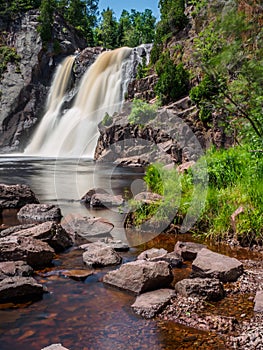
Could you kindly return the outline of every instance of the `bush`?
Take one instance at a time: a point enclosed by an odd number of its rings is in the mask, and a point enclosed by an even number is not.
[[[142,100],[138,99],[134,99],[133,102],[132,109],[130,115],[128,116],[128,120],[130,124],[145,124],[156,117],[157,113],[158,106],[155,104],[151,104],[147,103]]]
[[[0,46],[0,77],[6,71],[7,67],[7,65],[9,62],[14,63],[17,65],[20,60],[20,56],[17,54],[15,49],[8,46]]]

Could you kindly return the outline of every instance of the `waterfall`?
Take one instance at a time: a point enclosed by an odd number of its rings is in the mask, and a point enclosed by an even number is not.
[[[75,60],[75,56],[68,56],[58,67],[55,74],[48,97],[46,108],[46,112],[41,121],[39,126],[34,134],[31,142],[25,150],[24,153],[29,154],[37,154],[41,148],[46,139],[51,134],[55,127],[57,122],[57,118],[60,112],[65,97],[65,93],[68,87],[72,71],[73,64]]]
[[[132,61],[131,48],[124,47],[116,50],[103,52],[84,74],[81,80],[80,85],[73,106],[63,114],[61,108],[74,60],[71,55],[57,70],[51,89],[48,101],[47,110],[31,142],[24,152],[28,155],[34,155],[48,157],[72,157],[77,158],[82,156],[92,158],[94,154],[98,136],[97,124],[104,118],[106,112],[111,115],[115,112],[120,111],[126,89],[128,82],[132,77],[127,78],[127,66],[130,67],[133,63]]]

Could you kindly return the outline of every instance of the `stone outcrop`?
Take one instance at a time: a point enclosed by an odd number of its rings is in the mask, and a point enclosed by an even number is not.
[[[136,294],[140,294],[149,291],[157,289],[169,287],[173,279],[173,275],[169,265],[167,262],[159,261],[161,262],[153,262],[142,260],[138,260],[136,261],[124,264],[117,270],[107,273],[103,278],[103,282],[105,283]]]
[[[58,221],[60,220],[62,216],[60,208],[58,206],[51,204],[27,204],[20,209],[17,215],[19,219],[24,219],[34,221],[41,221],[39,222],[48,221]]]
[[[38,198],[37,200],[36,196],[30,188],[29,186],[25,185],[18,184],[16,185],[10,185],[0,184],[0,208],[4,209],[9,208],[20,208],[29,203],[39,203]]]
[[[29,237],[17,237],[19,236],[11,237],[0,238],[0,262],[9,261],[25,261],[29,265],[34,268],[41,268],[50,265],[54,257],[54,250],[46,243],[36,239]]]
[[[83,260],[86,265],[92,267],[101,267],[120,264],[122,260],[121,256],[112,248],[106,244],[102,242],[94,242],[96,243],[91,243],[84,246],[85,251],[83,254]]]
[[[216,278],[224,282],[230,282],[235,281],[242,275],[243,271],[243,266],[241,262],[234,258],[231,258],[227,256],[213,252],[208,249],[203,248],[197,255],[196,259],[193,261],[191,277],[212,278]]]
[[[1,134],[0,141],[0,149],[4,152],[23,149],[36,124],[43,113],[48,92],[56,66],[60,63],[63,58],[73,53],[78,47],[82,49],[87,46],[85,40],[79,37],[77,33],[71,26],[66,23],[60,15],[56,14],[54,18],[53,31],[52,35],[54,41],[45,46],[42,42],[37,28],[39,24],[38,19],[40,13],[36,10],[31,10],[24,14],[20,14],[2,29],[4,34],[2,38],[6,45],[15,49],[20,58],[19,62],[16,64],[9,63],[7,68],[0,80],[0,130]]]
[[[147,319],[153,318],[155,316],[160,312],[162,311],[162,309],[168,305],[173,297],[175,297],[175,291],[170,289],[160,289],[158,290],[149,292],[142,294],[137,297],[135,302],[131,306],[135,313],[140,315]]]
[[[206,300],[213,301],[221,300],[224,296],[224,290],[223,285],[220,281],[216,279],[206,278],[205,279],[199,278],[195,278],[191,279],[185,279],[180,281],[176,283],[175,288],[176,292],[185,297],[200,297]]]
[[[45,290],[43,286],[37,282],[34,278],[30,277],[10,277],[6,278],[0,282],[0,303],[4,303],[8,302],[13,301],[17,302],[21,300],[29,300],[37,298],[41,298]]]

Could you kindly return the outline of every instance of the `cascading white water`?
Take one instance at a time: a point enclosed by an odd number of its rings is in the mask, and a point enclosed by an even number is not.
[[[73,105],[64,115],[60,116],[60,108],[63,102],[63,96],[62,87],[55,84],[56,78],[54,80],[51,90],[48,110],[44,117],[31,142],[24,152],[27,154],[48,157],[93,157],[98,135],[97,125],[104,117],[106,112],[111,115],[120,110],[124,97],[128,81],[127,76],[127,69],[125,67],[130,58],[132,49],[125,47],[111,51],[107,51],[102,53],[84,75],[81,81],[78,92]],[[53,102],[51,100],[57,95],[61,98]],[[57,94],[57,89],[62,92]],[[61,72],[58,70],[56,76]],[[64,81],[67,79],[65,74]]]
[[[52,132],[56,126],[58,116],[60,112],[65,97],[65,93],[68,87],[73,65],[75,60],[75,56],[68,56],[58,67],[55,74],[54,78],[49,94],[46,107],[46,112],[41,121],[35,133],[31,142],[25,150],[24,153],[29,154],[37,154],[46,140]]]

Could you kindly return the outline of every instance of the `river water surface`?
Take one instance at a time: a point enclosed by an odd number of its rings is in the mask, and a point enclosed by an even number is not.
[[[68,252],[58,255],[54,261],[54,266],[43,271],[39,271],[35,277],[39,282],[45,285],[48,289],[42,300],[32,303],[17,305],[9,304],[0,306],[0,350],[37,350],[54,343],[60,343],[71,350],[107,350],[118,349],[122,350],[197,349],[225,349],[223,340],[215,335],[181,326],[175,323],[156,319],[152,320],[145,320],[134,314],[130,306],[135,300],[134,296],[122,291],[105,286],[101,281],[102,277],[110,268],[96,269],[95,273],[82,282],[73,280],[62,275],[59,271],[74,269],[83,269],[82,252],[73,249]],[[41,202],[56,203],[61,207],[64,217],[73,213],[85,216],[95,215],[105,217],[114,223],[119,222],[120,228],[115,235],[125,240],[125,232],[122,228],[121,212],[110,210],[90,211],[78,201],[83,194],[93,187],[102,187],[110,193],[126,195],[140,190],[143,186],[142,179],[143,174],[141,169],[120,168],[109,165],[99,165],[90,160],[79,160],[65,159],[61,160],[14,157],[1,157],[0,162],[0,183],[11,184],[23,183],[30,186]],[[130,251],[122,254],[124,262],[133,261],[141,251],[150,247],[163,247],[172,252],[177,238],[171,235],[161,237],[157,237],[141,246],[131,247]],[[8,226],[18,224],[15,211],[5,210],[0,220],[0,224]],[[186,264],[180,273],[187,276],[189,268]],[[180,236],[180,240],[191,238]]]

